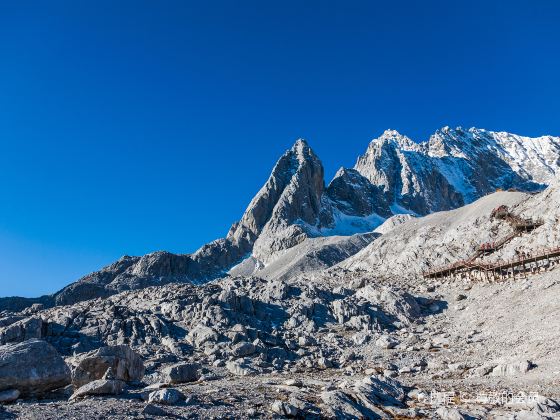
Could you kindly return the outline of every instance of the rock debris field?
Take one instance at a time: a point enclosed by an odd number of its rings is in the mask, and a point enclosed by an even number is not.
[[[486,259],[493,261],[511,258],[519,251],[560,245],[560,181],[556,180],[541,193],[499,192],[486,195],[458,209],[432,213],[422,217],[386,215],[386,221],[374,231],[352,235],[320,237],[302,233],[300,225],[281,222],[274,214],[287,215],[276,206],[251,255],[217,278],[189,281],[195,259],[197,271],[206,272],[228,265],[227,249],[235,245],[235,256],[251,247],[263,230],[264,197],[270,197],[276,181],[252,203],[252,210],[223,242],[216,242],[188,259],[161,252],[142,257],[126,257],[47,298],[2,300],[0,307],[0,419],[271,418],[346,419],[560,419],[560,265],[556,260],[522,277],[492,282],[467,279],[423,278],[424,271],[468,257],[480,243],[495,241],[511,233],[511,226],[490,216],[493,209],[504,204],[519,217],[543,219],[542,226],[514,238]],[[295,205],[302,200],[290,186],[291,193],[276,194],[276,202]],[[214,265],[203,265],[221,247],[226,256]],[[344,193],[340,189],[330,194],[334,197]]]

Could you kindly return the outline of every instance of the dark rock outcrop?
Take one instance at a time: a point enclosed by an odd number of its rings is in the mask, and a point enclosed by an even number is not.
[[[336,208],[345,214],[355,216],[368,216],[375,213],[383,217],[390,217],[392,214],[387,200],[382,188],[374,185],[356,170],[352,169],[341,168],[330,183],[327,189],[326,194]]]

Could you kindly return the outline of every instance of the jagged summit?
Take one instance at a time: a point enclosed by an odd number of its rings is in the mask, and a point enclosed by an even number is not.
[[[368,146],[368,150],[375,150],[384,145],[389,144],[395,145],[400,148],[407,149],[416,150],[419,145],[407,136],[400,133],[396,130],[392,129],[388,129],[383,132],[380,136],[372,140]]]
[[[364,154],[358,158],[354,168],[340,168],[329,184],[325,186],[323,164],[307,142],[300,138],[278,159],[265,183],[250,202],[239,221],[233,224],[225,237],[204,245],[193,254],[178,255],[165,252],[157,252],[141,257],[126,257],[73,283],[54,295],[32,300],[0,300],[0,307],[23,306],[38,302],[48,305],[68,304],[96,297],[105,297],[121,291],[174,282],[201,283],[224,276],[234,267],[242,266],[236,272],[259,274],[259,270],[266,270],[268,276],[279,263],[297,254],[298,270],[330,266],[351,255],[375,239],[372,231],[393,215],[402,214],[426,215],[433,212],[458,208],[498,189],[539,190],[557,178],[560,173],[560,138],[551,136],[532,138],[474,128],[469,129],[442,127],[426,141],[418,143],[394,130],[386,130],[382,135],[370,142]],[[335,238],[354,234],[363,235],[352,240]],[[326,236],[334,238],[321,242],[316,239]]]
[[[452,209],[473,201],[479,197],[499,189],[513,188],[530,191],[542,189],[559,170],[560,141],[559,137],[545,136],[532,138],[501,132],[496,132],[475,128],[466,130],[461,127],[451,128],[447,126],[438,130],[426,141],[417,143],[393,130],[388,130],[370,143],[364,155],[359,157],[354,168],[373,184],[383,188],[394,209],[405,209],[421,215],[436,211]]]
[[[298,138],[295,142],[293,146],[292,145],[291,150],[296,151],[296,152],[299,151],[303,152],[305,148],[306,149],[310,149],[310,147],[307,141],[303,138]]]

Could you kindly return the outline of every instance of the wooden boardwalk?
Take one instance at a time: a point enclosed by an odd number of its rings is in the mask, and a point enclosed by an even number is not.
[[[500,206],[492,211],[491,218],[505,220],[512,226],[513,232],[497,242],[482,243],[471,256],[467,258],[448,265],[435,268],[422,273],[424,278],[478,279],[492,281],[509,278],[524,277],[528,274],[532,274],[553,268],[560,262],[560,247],[547,248],[533,250],[529,253],[521,251],[515,259],[494,262],[490,263],[479,261],[479,258],[497,251],[517,236],[530,232],[544,223],[542,219],[535,220],[519,217],[511,213],[506,206]]]
[[[518,257],[508,260],[503,260],[491,263],[473,260],[474,261],[465,260],[459,261],[450,265],[433,269],[423,273],[424,278],[442,278],[484,280],[493,281],[510,278],[526,277],[529,274],[534,274],[548,270],[553,268],[560,264],[560,247],[535,250],[531,253],[522,253]]]

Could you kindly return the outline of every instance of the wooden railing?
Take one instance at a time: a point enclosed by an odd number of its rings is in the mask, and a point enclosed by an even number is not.
[[[497,271],[505,269],[517,267],[546,259],[555,258],[560,257],[560,246],[557,247],[545,248],[529,253],[525,253],[512,259],[499,261],[492,263],[485,263],[468,260],[463,260],[444,266],[425,271],[422,273],[424,278],[444,277],[459,271],[464,270],[468,271],[477,269],[481,271]]]

